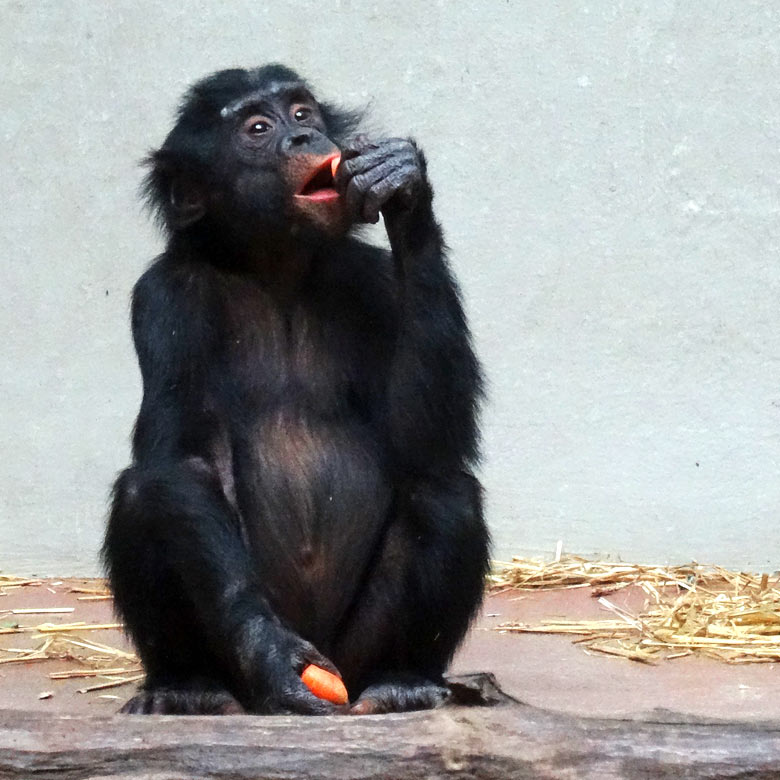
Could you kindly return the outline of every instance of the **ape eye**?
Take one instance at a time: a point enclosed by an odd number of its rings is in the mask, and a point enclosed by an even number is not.
[[[243,132],[249,136],[256,137],[266,133],[272,129],[272,125],[265,119],[257,117],[252,117],[243,124]]]
[[[313,112],[310,108],[306,107],[298,107],[294,112],[294,117],[296,121],[301,122],[305,121],[310,118]]]

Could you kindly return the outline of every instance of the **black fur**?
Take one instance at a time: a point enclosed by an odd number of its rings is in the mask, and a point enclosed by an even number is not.
[[[279,65],[252,70],[224,70],[196,84],[185,97],[176,124],[160,150],[151,155],[146,194],[168,237],[167,249],[142,276],[133,292],[132,326],[145,391],[133,438],[133,463],[116,482],[103,553],[118,608],[148,670],[145,689],[125,707],[128,712],[331,712],[333,707],[310,694],[298,677],[308,662],[341,672],[357,712],[380,712],[434,706],[446,697],[440,679],[481,600],[489,552],[479,484],[471,472],[478,455],[477,410],[482,384],[455,282],[447,264],[422,155],[412,141],[349,139],[356,116],[305,97],[311,90],[295,73]],[[301,167],[336,146],[343,152],[336,179],[337,205],[300,212],[290,188]],[[355,239],[350,225],[376,219],[383,213],[392,249],[391,253]],[[257,125],[240,129],[255,106],[230,112],[249,95],[269,118],[270,132]],[[315,110],[302,120],[291,106],[292,96]]]

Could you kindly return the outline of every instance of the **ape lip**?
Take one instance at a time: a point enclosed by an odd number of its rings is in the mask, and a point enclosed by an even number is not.
[[[324,161],[317,168],[312,175],[303,185],[295,197],[318,201],[325,201],[335,199],[340,196],[333,186],[334,181],[331,168],[332,156]]]

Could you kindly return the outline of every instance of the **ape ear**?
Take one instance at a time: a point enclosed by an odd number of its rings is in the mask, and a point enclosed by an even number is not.
[[[206,209],[206,201],[201,189],[198,185],[184,177],[175,177],[170,180],[168,196],[169,200],[169,209],[171,226],[175,229],[183,229],[195,223],[205,215]]]
[[[147,204],[161,227],[168,232],[183,229],[193,224],[205,214],[206,208],[205,192],[196,176],[189,170],[182,160],[176,158],[164,148],[150,154],[142,163],[149,169],[143,183],[142,192]]]

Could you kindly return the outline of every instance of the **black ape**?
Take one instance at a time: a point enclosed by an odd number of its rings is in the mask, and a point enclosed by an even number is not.
[[[342,674],[352,698],[352,713],[381,712],[435,706],[446,697],[441,675],[479,605],[488,555],[479,484],[470,471],[477,455],[476,411],[481,381],[456,287],[445,260],[422,154],[410,140],[345,140],[354,127],[353,116],[316,101],[306,84],[287,67],[221,71],[193,86],[164,145],[151,156],[148,195],[168,234],[167,249],[140,278],[133,295],[132,325],[145,391],[133,438],[134,463],[117,480],[103,552],[115,598],[148,672],[145,688],[124,707],[126,712],[333,712],[335,707],[312,696],[298,676],[309,661]],[[377,220],[383,214],[392,252],[370,246],[349,235],[351,224]],[[334,180],[330,164],[342,149]]]

